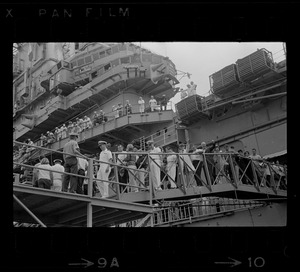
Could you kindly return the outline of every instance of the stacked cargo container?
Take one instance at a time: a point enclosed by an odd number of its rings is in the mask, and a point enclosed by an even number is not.
[[[274,64],[272,56],[272,53],[267,50],[263,48],[241,59],[237,60],[236,65],[237,63],[237,69],[238,75],[241,81],[246,82],[250,82],[253,80],[274,69]]]
[[[203,118],[207,118],[208,114],[203,112],[202,109],[202,101],[201,96],[197,95],[192,95],[182,100],[178,103],[176,105],[176,109],[180,120],[187,120],[190,122],[196,121]]]
[[[210,83],[211,92],[221,97],[227,96],[239,90],[239,86],[243,83],[249,83],[267,73],[275,68],[271,52],[263,48],[239,60],[234,64],[229,65],[217,72],[213,74],[209,77]]]
[[[210,85],[212,92],[218,95],[219,94],[223,94],[232,90],[238,87],[240,84],[237,72],[237,68],[235,64],[232,64],[225,67],[219,71],[215,73],[210,76]]]

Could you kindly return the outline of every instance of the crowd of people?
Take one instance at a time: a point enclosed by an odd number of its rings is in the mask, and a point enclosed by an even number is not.
[[[34,145],[50,148],[53,143],[64,139],[69,137],[70,133],[80,133],[87,130],[92,128],[98,125],[106,123],[108,121],[108,117],[102,109],[98,111],[94,111],[92,118],[91,118],[86,115],[83,117],[78,117],[74,120],[55,128],[53,131],[47,131],[44,135],[44,133],[41,134],[38,141],[34,144],[29,138],[24,142],[33,146],[31,149],[26,146],[21,146],[14,151],[14,159],[17,160],[23,156],[22,160],[28,158],[34,149]],[[134,113],[131,105],[128,99],[124,105],[124,106],[119,102],[117,106],[113,105],[112,108],[112,113],[114,118],[117,118]],[[148,105],[151,112],[156,111],[162,111],[167,110],[167,106],[168,100],[164,94],[158,102],[152,95],[149,101]],[[139,113],[142,114],[146,112],[145,102],[141,96],[138,100]]]
[[[213,141],[209,147],[203,141],[200,146],[181,144],[177,147],[169,146],[162,148],[155,145],[153,141],[147,141],[147,151],[140,150],[132,144],[128,144],[125,149],[124,145],[119,144],[115,153],[115,162],[110,144],[104,141],[98,141],[100,152],[93,159],[93,178],[101,179],[93,182],[93,196],[98,191],[103,198],[109,197],[109,182],[104,182],[112,179],[119,182],[119,192],[136,192],[146,190],[151,182],[155,190],[162,190],[180,188],[184,186],[204,186],[210,182],[214,184],[234,182],[233,170],[238,180],[245,184],[253,185],[255,180],[262,186],[271,186],[271,171],[273,171],[274,180],[278,182],[278,188],[283,189],[287,185],[286,176],[286,166],[281,166],[278,161],[274,162],[266,162],[253,147],[252,154],[241,150],[235,151],[234,146],[225,145],[221,147]],[[61,159],[55,159],[52,167],[47,158],[41,158],[33,172],[33,186],[65,192],[80,194],[87,194],[88,179],[87,174],[90,156],[81,154],[77,141],[79,133],[71,132],[69,141],[64,146],[63,152],[68,154],[63,154],[64,166]],[[184,175],[186,179],[178,178],[179,174]],[[116,191],[117,185],[113,183],[112,188]],[[253,161],[253,168],[248,162]],[[146,175],[147,171],[151,175]],[[75,176],[69,174],[80,175]]]

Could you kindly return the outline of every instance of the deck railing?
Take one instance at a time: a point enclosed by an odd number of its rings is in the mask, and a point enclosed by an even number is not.
[[[160,169],[161,175],[161,184],[164,184],[165,190],[171,181],[175,183],[177,187],[184,191],[189,187],[198,186],[206,186],[210,191],[213,186],[224,183],[231,183],[236,189],[240,185],[246,185],[253,186],[258,190],[263,187],[271,188],[275,193],[279,190],[287,190],[287,168],[280,165],[276,165],[264,160],[260,162],[231,153],[206,153],[202,155],[203,161],[199,161],[192,166],[190,158],[191,153],[159,153],[137,152],[128,152],[124,154],[132,154],[138,156],[144,156],[144,160],[146,168],[137,167],[136,169],[129,167],[118,159],[118,155],[125,153],[117,152],[113,152],[113,163],[107,163],[94,159],[88,158],[89,165],[89,169],[85,178],[90,181],[89,186],[92,186],[93,181],[101,181],[110,183],[111,196],[119,199],[121,194],[127,193],[129,191],[148,191],[152,198],[154,185],[152,181],[154,177],[149,166],[152,164]],[[112,170],[108,181],[101,180],[96,178],[97,167],[101,164],[109,164]],[[127,171],[132,177],[131,179],[132,183],[124,184],[119,182],[117,173],[121,171]],[[43,147],[34,147],[38,150],[46,150],[56,155],[61,156],[66,153]],[[33,170],[36,166],[18,162],[14,162],[15,165]],[[175,161],[167,163],[164,163],[169,155],[177,156]],[[162,163],[158,163],[153,159],[153,155],[159,155]],[[14,141],[14,145],[23,145],[30,146],[30,145]],[[172,165],[176,169],[176,173],[171,174]],[[219,158],[223,158],[223,163],[218,163]],[[69,175],[80,176],[75,174],[65,173]],[[243,164],[239,161],[243,159]]]

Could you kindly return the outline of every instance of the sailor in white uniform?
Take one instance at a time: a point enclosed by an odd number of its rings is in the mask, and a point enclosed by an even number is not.
[[[108,142],[103,141],[99,141],[98,144],[102,150],[99,157],[100,163],[100,167],[97,173],[97,179],[105,180],[108,181],[108,178],[111,171],[111,168],[109,164],[106,163],[112,163],[112,155],[111,151],[108,150],[106,146]],[[108,197],[108,190],[109,184],[108,182],[100,181],[97,180],[97,184],[99,189],[103,199]]]
[[[150,173],[151,173],[150,177],[155,190],[162,190],[161,187],[161,167],[160,169],[161,163],[161,156],[159,155],[150,155]],[[148,141],[147,143],[149,146],[150,150],[150,154],[153,153],[161,153],[161,149],[159,147],[155,147],[153,141]]]

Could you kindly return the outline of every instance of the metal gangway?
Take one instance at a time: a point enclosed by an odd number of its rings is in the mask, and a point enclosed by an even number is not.
[[[171,201],[182,201],[194,199],[202,199],[216,197],[225,199],[234,199],[238,201],[244,201],[256,199],[263,202],[271,199],[280,201],[287,198],[287,169],[283,168],[283,172],[279,176],[277,167],[265,160],[259,163],[243,156],[244,164],[238,163],[240,157],[233,153],[203,153],[203,161],[193,168],[188,159],[191,153],[157,153],[163,160],[170,155],[175,155],[176,176],[171,177],[166,163],[158,164],[152,156],[156,153],[140,152],[126,152],[138,156],[142,156],[143,160],[140,164],[145,168],[131,168],[118,159],[120,152],[113,152],[113,162],[109,163],[112,170],[108,181],[101,180],[96,178],[97,166],[101,161],[89,158],[89,166],[86,177],[88,181],[88,195],[73,194],[66,192],[60,192],[38,188],[18,183],[16,178],[13,186],[15,203],[14,208],[15,219],[42,221],[48,222],[48,226],[116,226],[135,221],[138,226],[149,226],[162,225],[160,221],[156,224],[155,214],[160,213],[160,209],[164,209],[160,203]],[[95,181],[101,181],[109,183],[109,197],[104,199],[99,194],[93,195],[92,188]],[[162,188],[156,191],[153,184],[153,174],[150,169],[151,164],[159,167],[161,175]],[[128,171],[134,183],[119,183],[119,171]],[[212,159],[222,155],[227,164],[221,166]],[[36,166],[14,162],[14,164],[34,169]],[[176,184],[176,188],[172,189],[168,188],[168,184],[171,180]],[[50,150],[61,156],[63,152]],[[25,145],[23,143],[15,142],[15,144]],[[42,149],[48,149],[43,147],[35,147]],[[21,211],[20,206],[26,211]],[[74,174],[68,175],[80,176]]]

